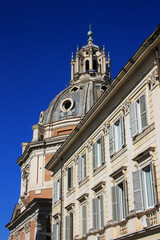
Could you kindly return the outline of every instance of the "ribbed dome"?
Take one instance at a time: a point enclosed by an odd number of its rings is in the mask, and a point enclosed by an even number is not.
[[[56,96],[52,102],[50,103],[49,107],[45,112],[41,112],[40,117],[39,124],[46,124],[54,122],[65,119],[77,117],[81,117],[86,114],[93,105],[104,91],[106,89],[105,82],[103,81],[89,81],[79,84],[70,86]]]

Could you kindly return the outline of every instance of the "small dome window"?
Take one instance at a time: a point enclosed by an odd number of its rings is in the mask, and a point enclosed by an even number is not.
[[[70,98],[66,98],[68,99],[64,99],[61,103],[60,107],[61,111],[66,112],[67,112],[73,109],[74,105],[74,101]]]
[[[75,92],[79,90],[79,87],[75,86],[71,89],[71,92]]]
[[[102,87],[101,85],[101,90],[105,91],[107,88],[104,84]]]
[[[90,71],[89,70],[89,60],[87,60],[86,63],[86,72]]]
[[[97,71],[97,61],[95,60],[93,60],[93,69],[96,73]]]

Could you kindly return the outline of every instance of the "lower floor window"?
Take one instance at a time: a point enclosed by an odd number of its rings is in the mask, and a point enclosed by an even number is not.
[[[72,240],[73,238],[73,212],[69,212],[69,215],[65,217],[65,240]]]
[[[152,161],[150,164],[143,168],[134,172],[133,173],[133,180],[134,196],[135,208],[136,212],[140,212],[146,209],[154,206],[155,202],[155,186],[154,173]]]
[[[93,217],[93,229],[96,230],[100,229],[104,227],[104,206],[103,195],[102,195],[98,196],[99,197],[93,199],[92,201]]]
[[[82,206],[82,236],[85,236],[87,232],[87,205],[85,204],[83,205]]]
[[[126,218],[127,212],[127,205],[126,188],[126,180],[123,180],[123,181],[116,185],[112,187],[112,207],[113,217],[113,221],[116,222],[120,221]]]
[[[59,240],[60,238],[60,223],[59,222],[53,225],[53,240]]]

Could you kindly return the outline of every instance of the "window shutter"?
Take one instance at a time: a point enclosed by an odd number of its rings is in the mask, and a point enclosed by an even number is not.
[[[118,185],[114,186],[111,188],[112,196],[112,209],[113,217],[113,221],[116,222],[119,220],[118,217],[118,195],[117,197],[118,191],[117,186]]]
[[[101,145],[101,165],[104,161],[104,136],[101,135],[100,139]]]
[[[53,227],[53,240],[57,240],[57,224],[54,224]]]
[[[68,168],[68,189],[72,188],[71,187],[71,168]]]
[[[83,172],[82,176],[83,180],[85,178],[87,174],[86,173],[86,152],[85,155],[84,153],[82,157],[83,161],[83,167],[82,174]]]
[[[57,200],[60,200],[61,194],[61,179],[58,179],[57,184],[58,182],[57,193]]]
[[[57,240],[60,240],[60,222],[58,222],[57,224],[58,232],[57,230],[58,237],[57,235]]]
[[[71,168],[71,188],[73,188],[73,165]]]
[[[70,212],[70,239],[72,240],[73,238],[73,214],[74,213]]]
[[[86,205],[83,205],[82,208],[82,236],[86,235],[87,231],[87,209]]]
[[[109,141],[110,151],[110,155],[113,155],[115,151],[115,136],[114,129],[114,125],[111,125],[109,129]]]
[[[123,147],[124,144],[124,122],[122,114],[120,117],[120,121],[121,133],[121,143]]]
[[[100,198],[100,217],[101,221],[100,228],[103,228],[104,226],[104,206],[103,195],[101,195]]]
[[[82,179],[82,157],[79,157],[78,160],[78,181],[79,183]]]
[[[151,161],[150,165],[151,177],[152,184],[151,184],[152,186],[153,200],[154,205],[156,202],[156,197],[155,184],[155,171],[153,163]]]
[[[131,132],[131,136],[134,137],[138,132],[138,124],[137,120],[136,107],[136,103],[135,102],[131,104],[130,107],[130,118]]]
[[[126,181],[124,178],[123,183],[123,217],[126,218],[128,212],[127,209],[127,189],[126,185],[127,187]]]
[[[97,142],[93,143],[93,170],[97,168],[97,143],[95,143]]]
[[[57,200],[57,180],[54,184],[54,202],[58,201]]]
[[[93,229],[96,230],[97,228],[97,200],[95,197],[92,201],[92,205],[93,219]]]
[[[70,240],[70,216],[66,216],[65,219],[65,240]]]
[[[142,170],[138,170],[134,172],[133,173],[133,180],[134,196],[135,210],[136,212],[140,212],[143,211],[143,199],[142,186],[141,171]]]
[[[141,122],[142,130],[147,127],[148,123],[147,115],[146,100],[146,95],[145,94],[141,96],[140,99],[140,106],[141,118]]]

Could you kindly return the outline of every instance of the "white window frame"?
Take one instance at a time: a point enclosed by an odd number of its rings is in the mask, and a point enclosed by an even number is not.
[[[60,200],[60,197],[61,193],[60,195],[61,183],[61,178],[58,178],[54,184],[53,197],[54,203],[55,203]]]
[[[85,179],[87,175],[87,163],[86,156],[86,152],[82,152],[84,153],[78,158],[78,181],[79,183]]]
[[[123,220],[126,219],[127,213],[127,193],[126,180],[124,179],[114,185],[112,188],[112,206],[113,220],[114,222],[118,222]],[[119,186],[122,185],[122,188]],[[123,192],[122,190],[123,187]]]
[[[133,185],[134,195],[135,209],[137,213],[145,210],[151,208],[153,208],[156,202],[156,196],[155,185],[154,166],[152,162],[151,160],[151,162],[146,165],[147,166],[142,166],[141,169],[137,170],[138,171],[133,172]],[[149,194],[147,193],[148,189],[147,185],[150,186],[147,184],[146,183],[146,169],[149,168],[150,172],[149,171],[150,178],[150,182],[149,182],[151,188],[151,192]],[[148,195],[149,197],[151,193],[152,199],[152,203],[150,206],[148,200]],[[141,199],[139,202],[135,199]]]
[[[60,222],[58,222],[54,224],[53,227],[53,240],[59,240],[60,238]]]
[[[101,166],[104,162],[104,136],[101,134],[93,143],[92,155],[93,161],[93,170],[94,170]]]
[[[146,92],[143,92],[130,106],[130,116],[131,134],[132,138],[136,136],[137,134],[142,132],[143,130],[147,128],[149,123],[148,120],[148,114],[147,109],[148,111],[147,101],[147,97]],[[144,122],[141,121],[145,120],[144,121]]]
[[[73,163],[72,165],[68,167],[67,172],[67,181],[68,187],[67,185],[68,190],[72,189],[73,187]],[[70,173],[72,175],[69,176]],[[70,176],[70,180],[69,179]],[[68,182],[70,181],[70,183]],[[72,170],[69,170],[70,169]],[[69,173],[69,171],[70,171],[70,172]],[[69,187],[69,185],[70,185],[70,186]]]
[[[85,202],[82,206],[82,236],[85,236],[87,232],[87,205]],[[83,215],[83,208],[85,208],[86,214],[86,216]],[[84,223],[85,225],[85,230],[84,227]]]
[[[73,215],[73,211],[69,211],[71,212],[68,212],[68,214],[65,218],[65,240],[68,240],[73,239],[73,236],[72,236],[74,233],[73,221],[74,217]],[[72,215],[72,219],[71,217]],[[72,227],[71,225],[72,223]]]
[[[109,130],[109,138],[110,152],[110,156],[111,156],[115,153],[119,151],[123,147],[125,142],[124,139],[124,119],[122,113],[110,127]]]
[[[97,198],[92,199],[92,207],[93,223],[93,229],[95,230],[102,229],[104,226],[104,194],[101,194],[96,197]],[[103,209],[100,208],[103,207]],[[102,207],[101,205],[102,203]],[[95,206],[95,210],[94,208]]]

